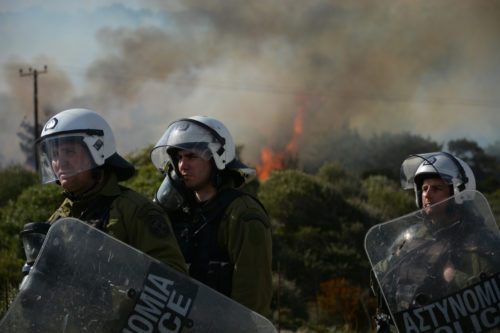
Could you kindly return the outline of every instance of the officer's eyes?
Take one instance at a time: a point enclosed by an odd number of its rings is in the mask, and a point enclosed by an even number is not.
[[[430,190],[437,191],[444,191],[445,189],[445,187],[441,186],[422,186],[422,191],[426,192]]]
[[[60,149],[58,150],[54,150],[52,154],[53,158],[61,156],[70,156],[75,154],[75,150],[71,149]]]
[[[187,155],[178,156],[177,159],[180,160],[184,158],[185,159],[193,159],[198,157],[197,155],[193,154],[185,154]]]

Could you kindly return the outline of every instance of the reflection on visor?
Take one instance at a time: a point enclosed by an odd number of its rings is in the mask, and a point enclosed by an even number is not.
[[[197,142],[195,143],[185,143],[177,145],[166,146],[160,146],[153,149],[151,153],[151,159],[156,168],[162,172],[166,169],[169,162],[173,164],[173,165],[177,165],[178,157],[177,155],[178,151],[184,150],[188,151],[201,158],[207,161],[212,158],[212,152],[209,148],[207,143],[203,142]]]
[[[207,143],[201,142],[203,143],[188,143],[175,146],[173,147],[178,149],[179,150],[184,150],[188,151],[196,156],[201,158],[207,161],[211,159],[212,157],[212,153],[208,147]],[[177,159],[178,156],[172,156]]]
[[[218,152],[222,147],[221,142],[215,138],[213,133],[197,124],[195,122],[182,120],[172,123],[167,130],[156,144],[151,153],[151,160],[158,170],[164,170],[168,161],[173,161],[174,156],[171,155],[165,150],[173,148],[183,150],[187,150],[207,161],[211,159],[214,152]]]

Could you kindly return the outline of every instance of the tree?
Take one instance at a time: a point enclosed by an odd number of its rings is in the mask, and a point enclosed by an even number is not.
[[[372,175],[383,175],[394,180],[399,180],[400,165],[409,155],[419,153],[438,151],[442,149],[442,146],[433,141],[414,134],[406,133],[397,133],[395,134],[386,132],[379,135],[374,135],[369,139],[368,150],[364,152],[364,160],[359,161],[363,168],[362,173],[364,177]]]
[[[490,192],[496,190],[500,185],[500,165],[499,161],[496,157],[489,155],[474,141],[463,138],[449,141],[448,144],[448,148],[451,153],[465,162],[470,166],[474,173],[478,190],[486,192]]]
[[[500,159],[500,140],[496,140],[495,142],[488,144],[484,150],[487,154],[492,156],[498,159]]]
[[[496,222],[500,229],[500,190],[493,191],[495,192],[485,194],[486,199],[487,199],[491,209],[492,213],[494,216]]]
[[[385,176],[379,175],[371,176],[363,180],[362,184],[366,198],[366,203],[371,207],[375,209],[380,220],[386,221],[406,214],[417,209],[413,191],[404,191],[395,181],[391,180]]]
[[[21,130],[16,134],[20,140],[20,147],[21,151],[25,156],[25,165],[29,167],[34,170],[36,165],[35,157],[34,134],[33,136],[34,130],[34,125],[33,125],[27,121],[26,116],[20,124]]]
[[[277,272],[273,274],[273,288],[276,292],[273,295],[271,306],[273,310],[271,319],[280,326],[295,330],[302,326],[306,323],[306,319],[308,315],[307,310],[307,302],[304,301],[304,297],[300,288],[292,281],[287,279]],[[280,271],[276,267],[274,271]],[[279,304],[278,301],[278,294],[279,296]]]
[[[275,263],[279,261],[285,278],[294,282],[301,291],[303,303],[312,302],[318,310],[317,298],[321,291],[320,282],[346,277],[355,285],[368,285],[369,264],[364,254],[363,243],[364,235],[368,227],[376,222],[375,218],[361,206],[346,201],[341,193],[336,190],[332,183],[319,176],[309,175],[297,170],[274,171],[267,180],[260,185],[259,196],[272,218],[274,228],[273,239],[273,255]],[[326,171],[322,171],[324,177]]]
[[[29,188],[38,182],[38,177],[34,172],[20,165],[12,165],[0,170],[0,273],[0,315],[7,310],[8,305],[15,295],[21,278],[21,268],[24,262],[24,254],[20,240],[18,236],[24,221],[30,222],[30,219],[24,219],[17,215],[11,216],[13,210],[23,211],[27,207],[18,207],[16,204],[20,197],[26,197],[30,202],[32,198],[24,193]]]
[[[320,284],[321,289],[321,293],[318,297],[318,301],[320,305],[321,309],[325,310],[330,318],[335,319],[335,323],[341,323],[349,329],[358,329],[358,318],[362,316],[363,312],[362,297],[363,293],[361,288],[352,284],[344,278],[340,278],[338,279],[326,281]]]
[[[330,161],[332,162],[327,162],[321,166],[316,176],[321,180],[332,184],[335,189],[345,198],[362,197],[366,197],[362,187],[362,183],[359,177],[342,166],[340,162],[336,161]]]
[[[30,168],[34,170],[36,165],[35,156],[35,140],[34,136],[35,130],[35,125],[29,122],[25,116],[20,125],[21,129],[18,131],[17,135],[20,140],[20,147],[21,151],[25,156],[25,165]],[[42,132],[43,125],[49,117],[53,112],[51,108],[44,108],[43,115],[41,121],[38,125],[36,132],[38,135]]]
[[[30,170],[23,166],[19,165],[11,165],[0,170],[0,207],[4,206],[9,200],[15,200],[22,190],[38,182],[38,177],[36,173]]]
[[[58,206],[62,199],[60,187],[54,184],[48,185],[35,184],[24,189],[18,197],[8,201],[0,210],[0,242],[0,276],[0,289],[1,295],[6,295],[6,298],[0,298],[0,315],[2,310],[5,311],[8,304],[16,293],[21,279],[21,269],[25,259],[24,253],[21,241],[19,237],[19,233],[22,229],[24,224],[31,222],[41,222],[46,221],[51,214]]]
[[[443,146],[430,139],[406,132],[400,133],[387,133],[375,134],[369,137],[360,135],[357,131],[345,126],[340,131],[331,131],[322,136],[318,142],[311,141],[304,147],[300,157],[299,165],[307,172],[313,174],[317,172],[326,161],[336,161],[351,172],[365,177],[376,174],[383,175],[395,180],[399,179],[399,168],[403,160],[410,154],[440,151]]]

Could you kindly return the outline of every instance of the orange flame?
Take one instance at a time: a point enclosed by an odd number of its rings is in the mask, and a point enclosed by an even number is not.
[[[299,138],[302,133],[303,129],[303,124],[302,126],[304,115],[304,110],[305,109],[301,108],[296,116],[294,120],[294,130],[292,138],[285,148],[285,151],[293,154],[293,156],[296,156],[297,151],[298,147],[298,142]]]
[[[283,169],[284,153],[276,154],[269,148],[261,148],[261,158],[262,164],[256,167],[256,172],[258,177],[261,182],[267,179],[273,170],[279,170]]]
[[[303,105],[305,99],[301,96],[296,98],[299,105],[299,111],[294,120],[294,129],[292,137],[288,144],[285,147],[284,151],[277,153],[275,153],[272,149],[265,147],[261,149],[261,165],[257,166],[256,170],[257,176],[260,181],[265,181],[273,170],[282,170],[284,166],[284,162],[286,157],[296,158],[300,136],[303,131],[303,124],[305,109]]]

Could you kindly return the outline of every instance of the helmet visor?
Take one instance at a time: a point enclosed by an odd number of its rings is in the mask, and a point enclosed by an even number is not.
[[[61,181],[68,178],[85,171],[92,169],[96,166],[92,159],[88,149],[83,135],[65,135],[61,136],[53,136],[45,138],[38,142],[36,146],[40,177],[43,185],[57,180]]]
[[[175,156],[169,153],[171,148],[182,150],[186,150],[207,161],[213,156],[213,151],[217,151],[221,146],[220,142],[206,129],[193,122],[186,120],[183,120],[172,123],[167,130],[154,147],[151,153],[151,160],[157,169],[164,171],[167,164],[170,160],[175,166]]]
[[[400,171],[401,185],[403,189],[414,189],[415,177],[421,175],[433,175],[440,178],[447,184],[456,186],[464,183],[464,179],[463,170],[461,171],[459,162],[455,160],[447,154],[441,152],[437,153],[432,153],[411,155],[402,163]]]

